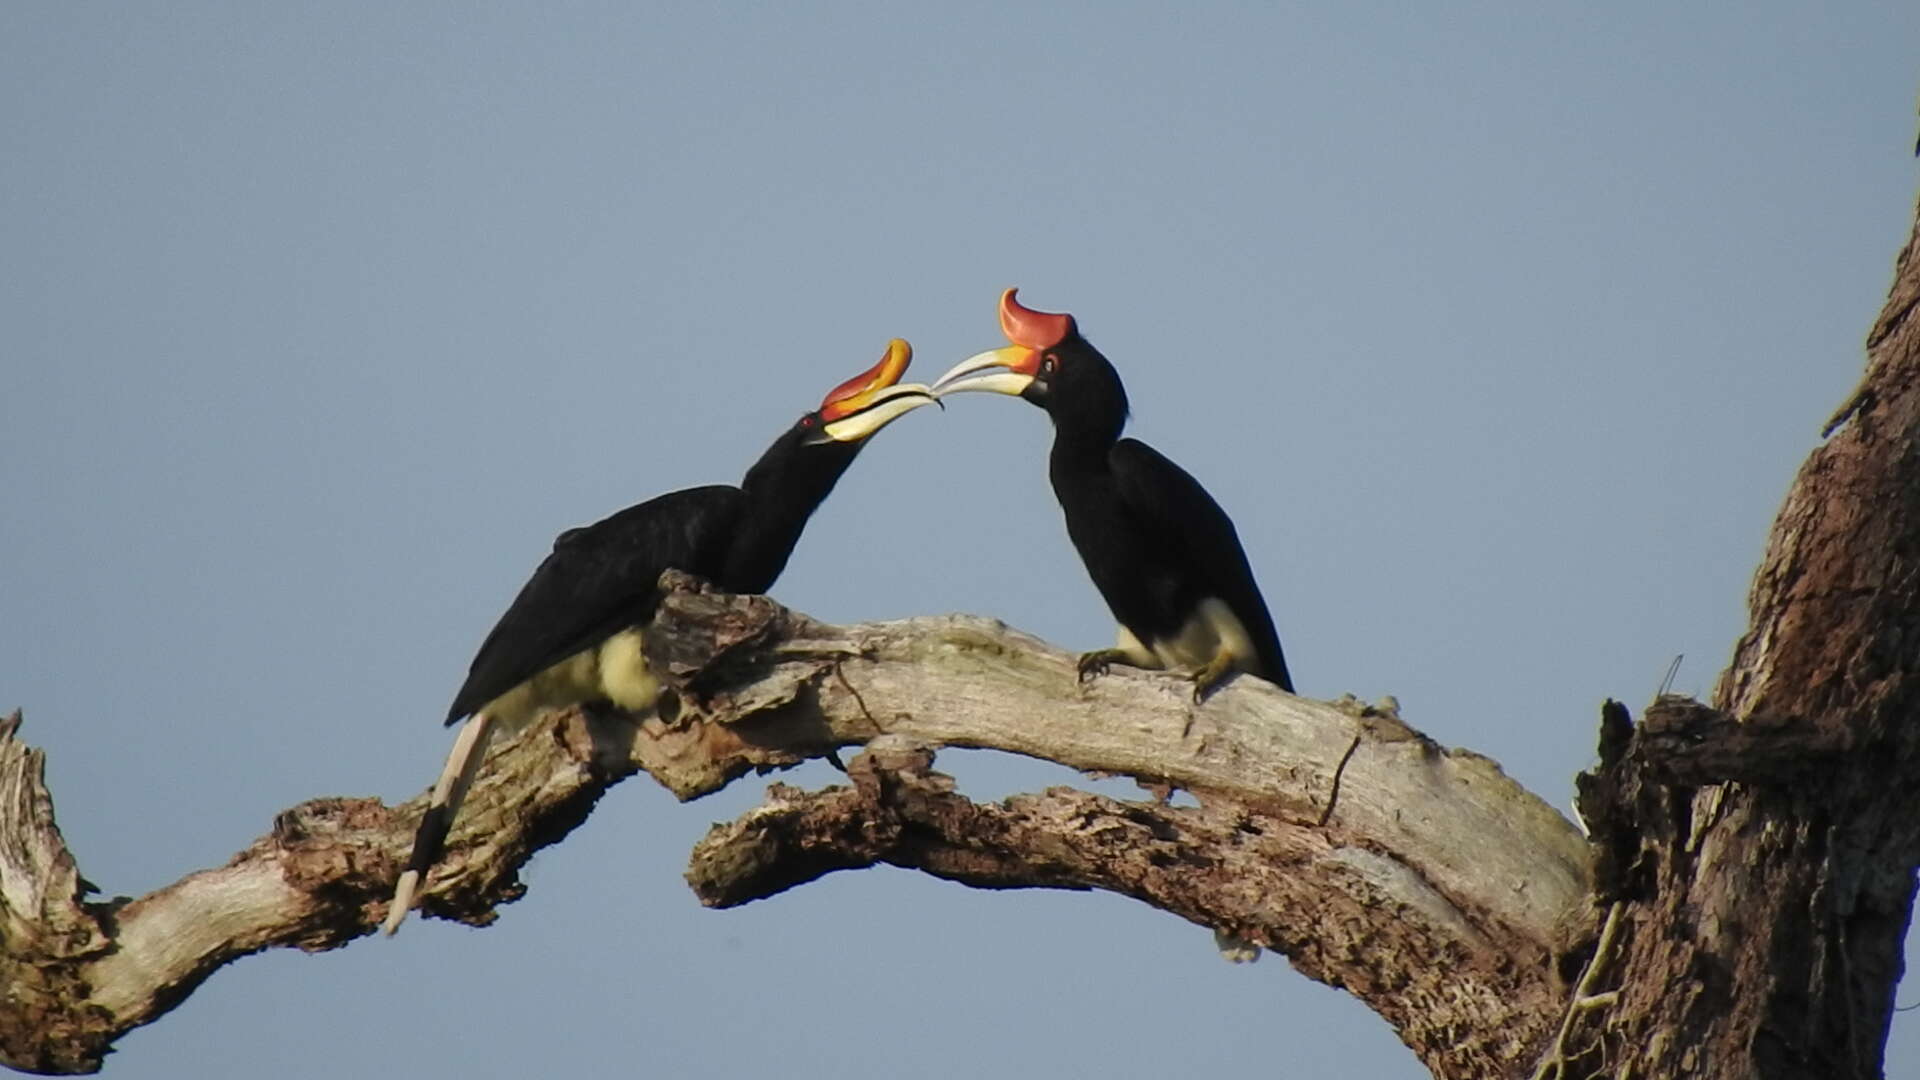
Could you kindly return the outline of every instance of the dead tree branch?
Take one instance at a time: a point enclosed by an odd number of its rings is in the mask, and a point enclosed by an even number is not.
[[[656,662],[671,693],[656,716],[569,710],[494,750],[422,902],[426,914],[482,925],[523,890],[516,874],[533,852],[578,826],[607,786],[643,770],[685,799],[708,793],[748,772],[779,768],[890,733],[896,748],[858,758],[854,787],[806,795],[776,787],[771,805],[702,845],[690,875],[708,903],[739,903],[841,867],[889,861],[984,886],[1107,888],[1288,953],[1304,971],[1358,993],[1407,1032],[1437,1067],[1511,1061],[1550,1011],[1552,962],[1583,922],[1589,881],[1584,840],[1565,820],[1479,755],[1437,747],[1389,712],[1307,701],[1243,679],[1197,708],[1178,679],[1130,672],[1079,685],[1070,655],[987,619],[953,617],[847,627],[824,626],[759,597],[728,597],[676,574],[655,626]],[[9,999],[0,1010],[0,1054],[13,1067],[65,1073],[95,1068],[118,1034],[163,1015],[224,963],[267,947],[330,949],[377,926],[422,800],[389,809],[376,800],[320,799],[291,809],[234,860],[136,900],[88,902],[53,820],[38,756],[8,728],[0,749],[9,816],[0,826]],[[1124,802],[1062,789],[996,806],[973,805],[928,770],[935,746],[994,748],[1188,790],[1200,807]],[[1338,774],[1341,797],[1326,825],[1319,824]]]

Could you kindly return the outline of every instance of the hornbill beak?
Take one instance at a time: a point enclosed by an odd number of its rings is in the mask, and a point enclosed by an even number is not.
[[[895,419],[921,406],[936,402],[929,388],[923,384],[903,384],[898,382],[911,361],[912,348],[904,339],[891,339],[882,359],[866,371],[842,383],[827,394],[818,412],[821,423],[818,441],[860,442],[876,433]]]
[[[939,378],[931,388],[931,393],[940,396],[950,393],[973,391],[990,391],[1016,396],[1021,396],[1037,377],[1041,355],[1040,351],[1021,345],[1011,345],[980,353],[961,362]]]
[[[1020,304],[1016,298],[1017,289],[1009,288],[1002,295],[999,313],[1002,332],[1012,344],[975,355],[957,365],[938,379],[930,391],[937,396],[952,392],[989,391],[1021,396],[1038,378],[1044,352],[1056,346],[1076,331],[1072,315],[1036,311]]]

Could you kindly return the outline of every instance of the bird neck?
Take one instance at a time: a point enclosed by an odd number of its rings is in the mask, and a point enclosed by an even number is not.
[[[1105,358],[1090,348],[1065,362],[1079,366],[1071,383],[1056,388],[1047,399],[1046,406],[1055,427],[1056,434],[1052,454],[1056,463],[1104,468],[1108,454],[1119,439],[1128,418],[1129,406],[1124,386],[1117,373]]]
[[[748,471],[740,486],[746,499],[727,562],[725,586],[733,591],[764,592],[777,580],[813,511],[825,500],[858,451],[859,444],[806,445],[796,439],[783,437]]]
[[[1055,437],[1050,456],[1050,465],[1053,472],[1082,473],[1102,471],[1108,468],[1108,456],[1118,439],[1119,430],[1117,425],[1110,428],[1090,428],[1065,425],[1056,421]]]

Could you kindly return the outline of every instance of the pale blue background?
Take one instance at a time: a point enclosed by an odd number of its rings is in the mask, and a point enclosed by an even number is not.
[[[1647,699],[1674,653],[1687,654],[1677,689],[1707,694],[1743,622],[1746,585],[1779,496],[1862,366],[1860,347],[1910,219],[1920,6],[1638,5],[897,5],[100,5],[0,5],[0,706],[24,706],[82,870],[110,892],[139,893],[229,857],[295,801],[327,793],[411,797],[432,778],[448,743],[437,723],[475,645],[558,531],[670,488],[734,479],[782,427],[903,334],[926,377],[998,339],[993,302],[1012,283],[1036,306],[1071,310],[1127,376],[1140,434],[1201,476],[1237,519],[1306,694],[1397,694],[1416,726],[1489,754],[1558,806],[1591,753],[1601,698]],[[529,1076],[1417,1076],[1419,1067],[1371,1013],[1270,958],[1248,969],[1220,963],[1204,931],[1105,894],[986,894],[896,871],[844,875],[734,913],[701,910],[678,878],[691,841],[760,797],[755,781],[694,807],[636,780],[530,869],[531,894],[485,933],[433,922],[317,958],[282,952],[230,967],[162,1023],[128,1036],[108,1072],[129,1077]],[[845,621],[960,610],[992,614],[1075,649],[1106,644],[1111,625],[1069,548],[1044,479],[1045,422],[1019,402],[969,397],[888,430],[825,505],[776,594],[810,614]],[[941,760],[980,796],[1075,779],[1028,763],[950,753]],[[1890,1074],[1920,1072],[1920,1020],[1896,1018]]]

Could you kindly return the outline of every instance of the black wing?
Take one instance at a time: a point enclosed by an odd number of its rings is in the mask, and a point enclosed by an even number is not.
[[[1207,581],[1208,592],[1224,600],[1249,633],[1267,678],[1290,693],[1294,690],[1277,633],[1231,519],[1199,482],[1178,465],[1143,442],[1130,438],[1118,441],[1108,458],[1120,497],[1134,516],[1167,550],[1184,552],[1181,562]]]
[[[650,617],[658,600],[657,579],[669,567],[712,578],[718,567],[741,510],[742,492],[732,486],[714,485],[673,492],[626,509],[594,524],[565,531],[482,644],[448,714],[450,725],[553,664]]]

